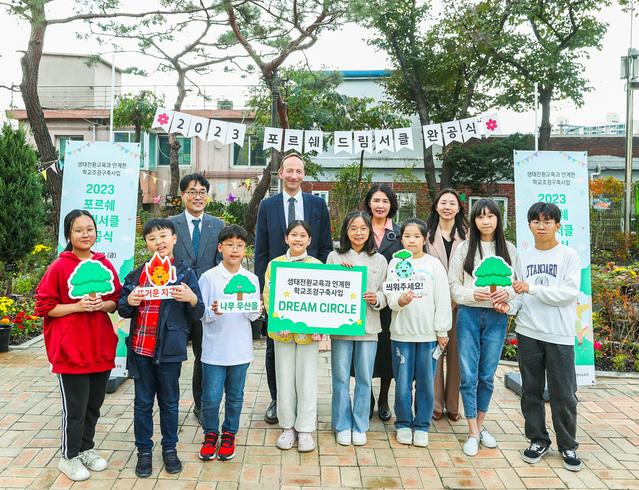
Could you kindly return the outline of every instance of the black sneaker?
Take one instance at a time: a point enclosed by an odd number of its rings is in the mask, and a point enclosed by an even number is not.
[[[543,456],[549,451],[549,447],[536,443],[532,443],[529,448],[524,451],[522,457],[525,462],[532,464],[538,463]]]
[[[564,463],[564,467],[568,470],[573,471],[580,471],[582,467],[581,461],[574,450],[566,450],[561,452],[563,459]]]
[[[182,464],[180,460],[177,455],[177,452],[174,450],[172,451],[163,452],[163,459],[167,473],[173,474],[182,471]]]
[[[145,478],[151,476],[152,472],[152,453],[138,453],[138,460],[136,466],[135,473],[138,477]]]

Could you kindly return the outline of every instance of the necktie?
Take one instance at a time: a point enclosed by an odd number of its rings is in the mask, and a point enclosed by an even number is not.
[[[291,197],[288,201],[289,205],[288,206],[288,224],[289,224],[296,219],[295,214],[295,202],[296,202],[295,198]]]
[[[201,220],[199,219],[196,219],[192,220],[194,227],[192,238],[192,242],[195,254],[196,259],[197,257],[200,238],[200,234],[201,234],[199,226]]]

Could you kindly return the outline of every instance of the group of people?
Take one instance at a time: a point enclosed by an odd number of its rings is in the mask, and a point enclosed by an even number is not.
[[[171,299],[148,300],[138,288],[153,285],[142,265],[130,273],[121,286],[115,270],[103,254],[92,250],[96,239],[96,223],[88,211],[74,210],[64,218],[64,232],[69,245],[48,269],[36,291],[36,313],[44,318],[45,344],[53,372],[58,374],[62,404],[62,455],[58,468],[72,480],[85,480],[108,464],[94,449],[94,433],[115,355],[116,337],[107,313],[117,311],[132,322],[127,340],[127,368],[135,383],[134,426],[138,477],[149,477],[153,471],[153,406],[157,396],[160,415],[162,456],[166,472],[177,473],[183,468],[177,453],[178,431],[179,379],[190,333],[195,360],[193,375],[193,411],[203,427],[204,439],[199,458],[226,460],[234,458],[247,370],[254,358],[251,324],[269,304],[273,262],[322,263],[366,267],[365,336],[331,335],[332,408],[331,423],[338,445],[364,445],[376,402],[380,419],[390,420],[389,389],[395,379],[395,425],[397,443],[427,447],[431,422],[447,416],[453,423],[461,419],[460,395],[469,430],[462,451],[474,457],[481,446],[497,448],[497,441],[484,426],[509,317],[516,314],[525,434],[530,444],[521,457],[533,465],[548,452],[551,442],[545,424],[544,388],[547,381],[557,443],[567,470],[578,471],[582,464],[576,453],[576,379],[574,367],[574,325],[581,273],[577,253],[556,240],[562,212],[553,204],[538,203],[529,208],[528,223],[536,244],[519,256],[515,247],[506,241],[500,209],[492,199],[477,200],[468,219],[460,195],[453,189],[442,189],[435,198],[427,222],[411,217],[399,225],[393,221],[398,209],[397,199],[390,186],[374,184],[364,198],[363,211],[354,210],[343,219],[338,248],[333,249],[329,212],[324,200],[300,190],[305,176],[303,160],[295,154],[284,157],[279,173],[283,191],[261,202],[255,238],[254,274],[241,266],[250,237],[241,226],[229,225],[205,213],[209,184],[201,174],[186,175],[179,184],[186,212],[168,219],[153,218],[144,225],[143,236],[149,251],[171,260],[178,285]],[[315,450],[317,374],[320,335],[281,331],[267,334],[266,370],[271,399],[264,420],[281,425],[277,448],[303,452]],[[113,274],[112,293],[71,297],[70,279],[80,262],[88,260],[99,262]],[[511,268],[510,286],[492,288],[475,286],[475,268],[487,257],[498,257]],[[248,312],[230,312],[219,307],[227,283],[239,273],[254,285],[243,297],[261,306]],[[384,283],[409,278],[425,285],[422,291],[384,291]],[[377,402],[372,387],[372,378],[381,378]],[[225,397],[224,418],[220,429],[220,405]],[[351,376],[355,382],[351,399]]]

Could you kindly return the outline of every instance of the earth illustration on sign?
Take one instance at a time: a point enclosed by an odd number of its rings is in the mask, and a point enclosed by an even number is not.
[[[473,272],[476,279],[475,286],[480,287],[490,286],[491,293],[495,292],[498,285],[503,287],[512,285],[512,281],[511,277],[513,273],[513,268],[501,257],[493,256],[484,258],[477,266]]]
[[[172,265],[169,257],[162,258],[156,251],[151,260],[145,264],[145,268],[144,270],[150,282],[155,286],[164,286],[169,283],[174,283],[176,280],[176,268]]]
[[[108,294],[114,292],[114,276],[111,270],[98,261],[92,259],[88,259],[79,263],[68,279],[69,297],[75,299],[79,299],[88,295],[93,298],[98,294]]]
[[[413,267],[409,259],[412,258],[412,252],[405,250],[400,250],[393,255],[394,259],[395,258],[401,259],[397,263],[395,267],[396,272],[399,278],[406,278],[410,277],[413,273]]]

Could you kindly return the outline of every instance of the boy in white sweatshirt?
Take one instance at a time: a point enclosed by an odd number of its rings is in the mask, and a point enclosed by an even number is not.
[[[521,253],[518,279],[513,285],[514,291],[521,294],[522,305],[516,319],[516,329],[518,344],[518,358],[522,384],[521,406],[525,422],[525,434],[532,444],[523,453],[523,460],[532,464],[536,463],[547,453],[551,443],[545,421],[545,402],[543,396],[546,377],[553,422],[558,448],[563,458],[565,468],[572,471],[579,471],[582,463],[576,453],[577,406],[574,346],[577,298],[580,289],[581,271],[580,260],[576,251],[558,242],[555,235],[560,228],[561,211],[555,204],[539,202],[532,205],[528,212],[528,223],[535,240],[535,246]]]

